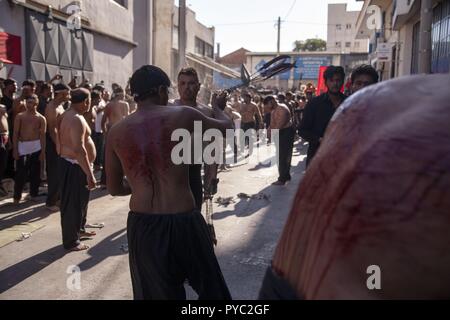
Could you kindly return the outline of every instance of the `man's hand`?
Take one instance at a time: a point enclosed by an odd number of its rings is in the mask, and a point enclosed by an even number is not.
[[[94,175],[91,175],[87,177],[87,188],[90,190],[94,190],[96,187],[96,177],[95,179]]]
[[[39,159],[41,162],[41,163],[45,161],[45,152],[41,151],[39,158]]]

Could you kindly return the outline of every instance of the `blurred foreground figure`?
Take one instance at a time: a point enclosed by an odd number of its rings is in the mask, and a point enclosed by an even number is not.
[[[371,86],[353,95],[338,109],[327,130],[321,147],[300,185],[289,217],[274,256],[271,269],[267,272],[260,295],[262,299],[449,299],[450,295],[450,195],[450,92],[444,88],[450,88],[450,76],[445,75],[407,77]],[[369,266],[379,267],[378,280],[372,282],[374,273]],[[381,289],[368,289],[377,281]]]

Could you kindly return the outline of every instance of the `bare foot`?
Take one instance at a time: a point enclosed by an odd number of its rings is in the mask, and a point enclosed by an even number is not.
[[[74,252],[75,252],[87,250],[90,248],[88,245],[82,244],[80,244],[70,249],[67,250]]]

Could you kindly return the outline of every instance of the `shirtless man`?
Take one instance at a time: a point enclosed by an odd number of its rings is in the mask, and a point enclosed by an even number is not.
[[[278,104],[273,96],[269,96],[264,100],[264,104],[272,108],[271,118],[269,130],[272,134],[272,130],[278,130],[279,140],[279,144],[277,149],[278,157],[278,164],[279,176],[278,181],[274,182],[273,185],[281,186],[286,184],[286,182],[291,180],[290,171],[295,132],[291,118],[291,114],[289,108],[284,104]]]
[[[114,97],[111,102],[107,105],[103,114],[102,120],[101,124],[104,135],[105,143],[106,144],[108,133],[111,127],[122,120],[130,114],[129,110],[129,106],[125,100],[125,94],[123,89],[117,84],[113,84],[114,92]],[[104,163],[101,175],[101,180],[100,182],[102,189],[106,189],[106,177],[105,168],[106,164]]]
[[[47,123],[46,146],[46,166],[48,190],[46,205],[47,209],[53,212],[59,211],[57,204],[59,200],[59,185],[60,179],[58,173],[58,159],[59,157],[57,148],[58,144],[58,138],[57,129],[60,118],[65,111],[63,105],[70,100],[70,87],[64,84],[56,84],[54,87],[54,99],[50,101],[45,109],[45,116]]]
[[[247,92],[242,94],[244,102],[240,106],[240,113],[242,117],[241,127],[245,133],[249,130],[257,130],[256,123],[258,122],[261,129],[263,124],[262,119],[259,108],[258,109],[257,105],[251,102],[251,95]],[[249,144],[249,139],[250,138],[246,137],[245,145],[248,146]]]
[[[6,106],[0,104],[0,198],[8,195],[7,191],[3,187],[2,182],[7,165],[8,159],[9,134],[8,117]]]
[[[95,131],[96,115],[96,108],[101,100],[99,92],[95,91],[91,91],[91,102],[90,109],[83,115],[90,128],[92,132],[92,135]],[[93,138],[94,144],[95,142]]]
[[[81,244],[79,239],[94,236],[96,232],[86,232],[85,227],[90,191],[96,187],[96,181],[93,172],[92,165],[96,156],[96,152],[94,144],[90,136],[91,130],[83,116],[88,110],[90,106],[90,92],[82,87],[71,92],[71,107],[62,115],[59,127],[60,154],[59,163],[59,177],[61,181],[61,222],[64,248],[71,251],[79,251],[89,249],[89,245]]]
[[[133,74],[130,84],[132,92],[138,104],[137,111],[113,127],[110,131],[106,149],[106,163],[108,190],[113,196],[125,196],[131,194],[130,209],[127,226],[130,267],[134,299],[186,299],[184,284],[186,278],[199,295],[199,299],[223,300],[231,297],[214,253],[213,244],[204,218],[196,207],[189,183],[189,169],[187,164],[175,165],[171,160],[172,148],[179,143],[170,140],[174,129],[186,129],[192,134],[194,127],[194,121],[202,121],[204,130],[215,127],[223,132],[232,126],[231,122],[218,107],[214,107],[212,111],[216,119],[208,118],[195,109],[182,106],[167,107],[170,81],[167,75],[160,69],[154,66],[143,66]],[[128,183],[123,180],[126,175]]]
[[[175,100],[173,104],[176,106],[186,106],[194,108],[202,113],[207,117],[211,118],[214,117],[213,110],[209,107],[197,102],[197,98],[200,88],[200,84],[197,72],[192,68],[183,68],[178,75],[178,91],[180,99]],[[190,185],[196,204],[197,209],[201,210],[203,201],[203,190],[208,191],[210,196],[216,192],[218,180],[217,179],[217,175],[218,165],[216,164],[204,166],[205,176],[203,185],[202,180],[201,171],[202,165],[198,164],[191,164],[189,167],[189,177]]]
[[[38,195],[40,180],[40,173],[41,163],[45,158],[45,146],[46,120],[41,114],[37,112],[37,108],[39,101],[37,95],[32,95],[25,99],[26,105],[26,111],[18,114],[15,118],[13,140],[13,155],[16,162],[16,171],[14,189],[14,203],[18,204],[22,197],[23,188],[28,178],[30,182],[30,196],[33,201]]]
[[[26,80],[22,83],[21,94],[19,97],[14,100],[13,104],[12,115],[12,120],[14,124],[15,122],[15,118],[18,114],[26,111],[27,109],[25,100],[30,96],[34,94],[35,94],[36,88],[36,83],[32,80]],[[14,127],[13,125],[13,129],[14,131]]]

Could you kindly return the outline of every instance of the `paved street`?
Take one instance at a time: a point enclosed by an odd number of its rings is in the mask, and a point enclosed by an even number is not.
[[[86,242],[92,246],[87,252],[66,253],[61,245],[60,213],[49,213],[44,207],[44,203],[36,203],[28,202],[15,207],[7,201],[3,201],[0,207],[0,293],[0,299],[132,299],[132,295],[126,247],[126,224],[129,197],[113,198],[104,191],[97,190],[91,194],[88,216],[88,223],[105,223],[105,228],[98,230],[96,238]],[[251,163],[236,166],[232,171],[220,173],[219,196],[223,198],[232,197],[234,202],[227,206],[214,203],[214,220],[218,242],[216,252],[224,275],[234,299],[256,299],[265,270],[269,263],[290,208],[292,200],[303,174],[306,147],[297,143],[294,149],[292,164],[293,180],[285,187],[270,186],[277,179],[277,167]],[[67,288],[66,282],[69,276],[67,269],[75,265],[81,269],[81,289],[72,291]],[[21,236],[22,232],[32,232],[32,236],[21,241],[14,241]],[[252,198],[238,197],[238,193],[261,196]],[[196,299],[195,293],[188,288],[188,299]]]

